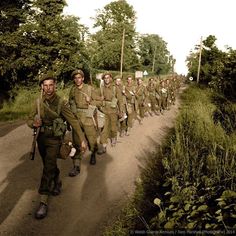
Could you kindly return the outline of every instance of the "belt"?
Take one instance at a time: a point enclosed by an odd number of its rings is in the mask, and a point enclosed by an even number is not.
[[[149,95],[155,96],[155,92],[149,92]]]
[[[48,129],[52,129],[53,127],[52,123],[51,125],[42,125],[43,128]]]
[[[86,108],[77,108],[77,111],[80,112],[86,113],[88,109]]]
[[[45,125],[45,124],[40,127],[40,132],[44,133],[46,131],[50,131],[50,133],[53,129],[53,125]]]

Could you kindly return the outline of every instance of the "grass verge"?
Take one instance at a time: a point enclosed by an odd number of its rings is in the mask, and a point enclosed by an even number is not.
[[[157,150],[155,154],[147,157],[148,161],[145,168],[142,172],[133,198],[113,225],[106,228],[104,235],[108,236],[113,235],[135,235],[153,233],[160,235],[170,230],[177,232],[177,230],[194,231],[201,235],[203,231],[208,232],[212,231],[220,233],[234,232],[231,230],[236,230],[236,171],[236,149],[235,118],[236,110],[235,105],[230,103],[225,99],[209,90],[190,86],[182,95],[182,106],[174,127],[167,136],[165,141]]]

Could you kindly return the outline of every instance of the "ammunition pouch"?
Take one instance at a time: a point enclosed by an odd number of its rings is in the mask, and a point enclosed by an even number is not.
[[[89,105],[87,110],[86,108],[86,117],[92,118],[93,117],[96,110],[97,109],[96,106],[90,105]]]
[[[134,111],[133,107],[134,105],[130,103],[127,103],[127,112],[128,114],[132,114],[133,110]]]
[[[76,114],[77,110],[76,104],[74,100],[70,100],[69,102],[70,106],[71,109],[74,114]]]
[[[117,107],[118,99],[114,97],[113,97],[111,101],[110,107],[112,108],[116,108]]]
[[[96,117],[97,123],[98,128],[103,128],[105,123],[105,114],[100,111],[97,109],[96,113]]]
[[[67,127],[67,126],[62,118],[57,118],[53,120],[53,124],[52,129],[53,127],[53,132],[54,136],[59,137],[65,136],[64,135],[66,131]]]

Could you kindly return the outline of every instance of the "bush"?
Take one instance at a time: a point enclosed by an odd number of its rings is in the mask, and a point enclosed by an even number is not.
[[[22,119],[26,119],[29,114],[31,111],[37,97],[40,96],[40,89],[37,85],[37,87],[27,88],[23,88],[25,87],[15,89],[15,90],[11,93],[15,95],[11,97],[13,98],[8,101],[10,102],[4,102],[2,109],[0,109],[0,121],[12,121]],[[68,99],[69,90],[70,86],[68,86],[64,89],[59,88],[57,91],[58,95],[65,99]]]
[[[115,224],[119,231],[128,232],[136,230],[146,230],[146,232],[154,230],[175,230],[179,229],[188,230],[223,230],[236,229],[235,219],[236,217],[236,186],[235,182],[236,178],[236,163],[235,159],[236,155],[236,135],[233,133],[228,133],[221,124],[223,122],[215,122],[213,115],[219,108],[214,99],[216,95],[209,90],[195,87],[189,87],[182,95],[182,106],[174,128],[168,135],[165,142],[161,146],[147,164],[146,168],[142,172],[141,179],[137,185],[136,191],[133,199],[128,208],[130,212],[134,212],[133,217],[128,217],[126,209],[122,218]],[[225,110],[231,109],[227,107]],[[112,231],[115,235],[116,231]],[[235,110],[233,116],[235,116]]]

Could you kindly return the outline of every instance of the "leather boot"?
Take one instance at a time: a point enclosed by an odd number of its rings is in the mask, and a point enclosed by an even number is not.
[[[57,179],[58,180],[54,181],[54,186],[52,191],[52,195],[55,196],[59,195],[61,192],[62,182],[61,181]]]
[[[74,177],[78,175],[80,172],[80,167],[77,165],[75,165],[71,170],[69,173],[70,178],[71,177]]]
[[[38,219],[42,219],[46,217],[47,215],[48,210],[48,206],[45,204],[41,202],[40,203],[40,204],[36,212],[35,213],[35,218]]]
[[[91,155],[90,159],[90,163],[91,165],[95,165],[96,163],[96,152],[92,152]]]

